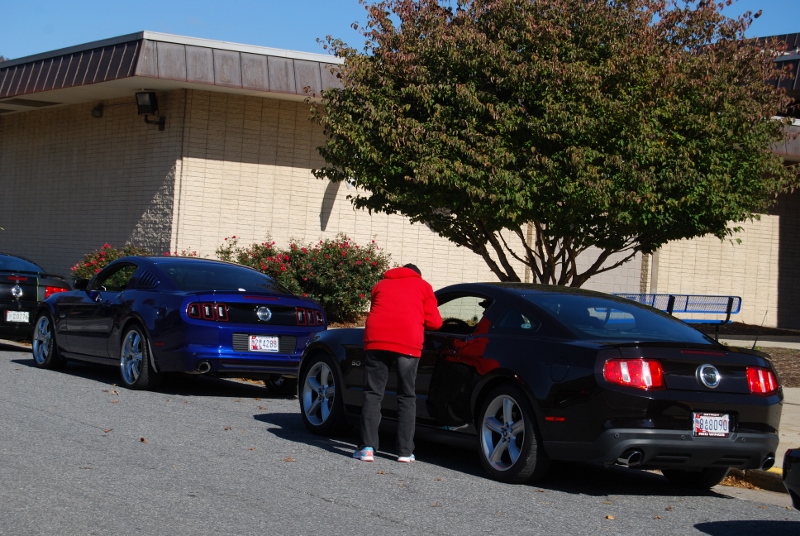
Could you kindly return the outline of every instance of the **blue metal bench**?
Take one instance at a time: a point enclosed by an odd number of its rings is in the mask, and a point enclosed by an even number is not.
[[[679,318],[685,322],[690,323],[716,324],[715,330],[718,334],[718,326],[730,323],[730,315],[740,313],[742,297],[734,296],[674,294],[616,293],[615,295],[657,308],[671,315],[680,314],[693,315],[697,314],[716,315],[725,315],[725,319],[715,318]]]

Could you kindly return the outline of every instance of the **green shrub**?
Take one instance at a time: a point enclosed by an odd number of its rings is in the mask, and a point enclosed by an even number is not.
[[[321,240],[315,244],[304,245],[291,241],[287,250],[278,249],[275,242],[271,240],[245,247],[239,246],[237,237],[226,238],[225,243],[216,250],[218,258],[252,267],[273,277],[292,292],[318,300],[325,310],[331,322],[351,322],[361,317],[369,304],[370,290],[389,266],[389,256],[383,253],[374,241],[364,247],[354,244],[345,234],[340,234],[334,239]]]
[[[92,253],[84,255],[83,259],[75,265],[71,267],[73,281],[80,279],[90,279],[104,267],[112,261],[122,257],[136,255],[152,255],[152,253],[145,249],[131,244],[127,244],[121,249],[115,248],[107,243],[98,250]]]

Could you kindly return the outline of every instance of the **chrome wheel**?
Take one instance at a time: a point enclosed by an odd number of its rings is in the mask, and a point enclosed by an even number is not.
[[[66,360],[60,355],[56,338],[55,327],[51,316],[47,313],[43,312],[35,319],[31,349],[36,367],[46,369],[59,369],[65,366]]]
[[[53,349],[54,341],[51,322],[47,315],[41,315],[36,322],[32,342],[32,351],[33,357],[37,365],[44,366]]]
[[[547,472],[550,461],[544,450],[534,420],[534,411],[524,391],[516,385],[506,384],[497,387],[489,393],[482,404],[478,422],[480,454],[482,465],[492,478],[502,481],[514,483],[526,482],[540,478]]]
[[[124,337],[121,351],[120,366],[122,378],[126,385],[130,386],[136,383],[140,376],[142,368],[142,364],[144,353],[143,348],[144,338],[140,332],[136,329],[130,329]]]
[[[336,388],[332,372],[329,366],[323,362],[316,362],[309,370],[304,383],[302,395],[304,412],[307,418],[313,425],[318,426],[324,423],[330,417],[332,410],[336,392]]]
[[[499,471],[505,471],[515,464],[519,459],[525,443],[525,425],[522,413],[516,401],[508,395],[502,395],[492,400],[485,410],[481,430],[481,443],[487,462],[495,469]]]
[[[303,367],[300,377],[301,388],[299,394],[301,413],[304,423],[311,432],[318,434],[337,432],[341,430],[344,420],[344,413],[340,383],[337,368],[329,356],[321,354],[313,357],[308,365]]]

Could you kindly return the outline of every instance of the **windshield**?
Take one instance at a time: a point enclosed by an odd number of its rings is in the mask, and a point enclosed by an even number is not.
[[[712,343],[711,339],[677,319],[645,306],[623,300],[606,299],[601,296],[540,293],[527,293],[521,295],[548,313],[575,333],[578,338],[587,340],[642,341],[671,341],[689,343]]]
[[[162,267],[176,287],[184,291],[234,290],[244,292],[264,292],[293,295],[269,276],[248,268],[226,264],[186,262],[188,263],[178,263]]]

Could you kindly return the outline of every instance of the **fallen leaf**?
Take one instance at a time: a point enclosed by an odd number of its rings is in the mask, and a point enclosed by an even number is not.
[[[439,502],[437,501],[432,504],[432,507],[442,507],[442,504]]]
[[[662,517],[657,515],[656,517],[655,515],[655,519],[662,519]]]
[[[83,470],[89,470],[93,468],[89,466],[83,466],[79,468]]]
[[[226,431],[230,431],[232,428],[231,426],[227,426],[223,429]]]
[[[287,457],[282,461],[287,462],[295,462],[296,460],[292,457]]]
[[[607,519],[612,520],[616,519],[614,518],[616,517],[612,515],[608,515],[604,517]]]
[[[258,409],[264,411],[262,410],[267,410],[267,407],[262,406],[258,406]]]
[[[118,403],[120,401],[116,399],[114,400],[112,400],[111,403],[114,404]]]
[[[104,434],[105,433],[108,433],[114,429],[112,428],[108,428],[110,429],[103,429]]]
[[[259,397],[255,398],[254,399],[254,400],[259,401],[260,401],[263,399]]]
[[[671,506],[669,506],[664,509],[667,511],[672,511],[674,508]]]
[[[385,470],[379,470],[375,473],[378,474],[383,475],[387,474]]]
[[[443,479],[439,477],[438,477],[434,479],[438,482],[443,481]]]
[[[143,437],[141,437],[140,440],[140,442],[145,443],[145,444],[149,442]]]
[[[255,451],[257,449],[254,447],[252,447],[247,450],[251,451]]]
[[[543,493],[546,491],[542,489],[537,489],[536,492]]]

